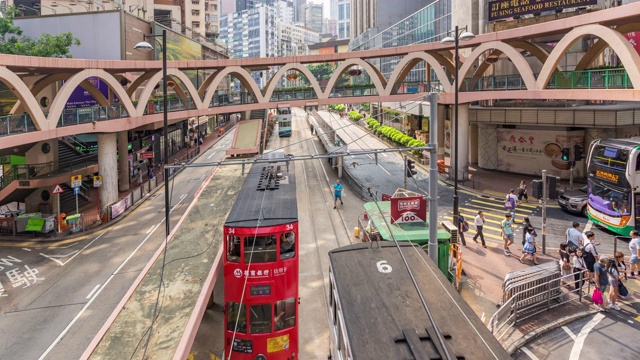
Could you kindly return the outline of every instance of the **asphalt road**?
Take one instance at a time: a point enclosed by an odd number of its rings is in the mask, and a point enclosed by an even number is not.
[[[630,302],[620,303],[622,311],[611,310],[583,318],[545,334],[522,348],[514,355],[514,359],[551,360],[583,360],[612,358],[617,359],[640,359],[640,353],[640,323],[639,319],[640,307],[639,299],[637,298]]]
[[[0,339],[0,359],[78,359],[82,353],[164,239],[164,194],[162,188],[118,223],[102,232],[77,241],[59,243],[54,245],[42,244],[21,247],[5,246],[1,248],[0,263],[0,282],[5,290],[0,293],[0,333],[5,334]],[[203,167],[186,169],[177,175],[171,185],[171,223],[175,224],[182,215],[211,168]],[[196,162],[206,162],[219,160],[231,142],[234,134],[230,133],[201,156]]]

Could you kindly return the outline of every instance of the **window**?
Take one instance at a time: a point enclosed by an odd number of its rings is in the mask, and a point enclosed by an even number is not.
[[[235,331],[243,333],[247,333],[246,313],[246,309],[244,304],[237,303],[233,302],[227,302],[227,317],[228,325],[227,330],[231,331]],[[239,325],[236,330],[236,320]]]
[[[275,236],[260,236],[256,237],[246,237],[244,240],[244,262],[247,263],[254,262],[252,263],[272,262],[276,261],[276,253],[277,245]]]
[[[291,328],[295,326],[296,322],[296,298],[287,298],[289,299],[278,301],[274,306],[274,331],[278,331]]]
[[[232,262],[239,262],[241,249],[240,251],[240,238],[237,236],[227,236],[227,261]]]
[[[594,148],[592,158],[593,163],[613,168],[615,169],[626,170],[626,165],[629,158],[629,151],[627,150],[610,147],[599,145]]]
[[[338,7],[338,20],[344,20],[345,18],[345,8],[344,4],[340,4]]]
[[[288,232],[281,235],[280,240],[280,259],[286,259],[293,258],[295,255],[295,233],[291,232]],[[283,122],[283,127],[291,127],[291,123],[288,121]]]
[[[250,308],[250,334],[262,334],[271,333],[271,308],[270,304],[260,304],[258,305],[252,305]]]

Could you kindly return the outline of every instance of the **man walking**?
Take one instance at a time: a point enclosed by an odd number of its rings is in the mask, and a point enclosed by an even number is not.
[[[510,193],[506,195],[505,202],[505,208],[506,208],[508,212],[512,214],[512,221],[515,221],[516,215],[516,210],[518,199],[518,197],[514,194],[515,190],[514,189],[510,189]]]
[[[477,238],[480,237],[482,244],[483,248],[487,248],[484,237],[483,232],[483,228],[485,220],[484,218],[483,211],[478,211],[478,215],[476,216],[474,220],[474,224],[476,228],[476,233],[473,238],[473,239],[477,244]]]
[[[583,245],[583,238],[582,234],[579,229],[580,225],[577,221],[572,223],[572,228],[567,229],[566,234],[566,244],[570,247],[568,252],[572,254],[575,253],[576,249]]]
[[[334,209],[336,209],[338,199],[339,200],[340,200],[341,205],[343,205],[342,196],[341,194],[343,189],[343,186],[340,181],[339,178],[333,186],[334,194]]]
[[[505,213],[505,219],[501,223],[501,230],[504,243],[504,252],[505,256],[510,256],[510,251],[509,246],[514,243],[514,236],[512,226],[513,226],[513,222],[511,213]]]

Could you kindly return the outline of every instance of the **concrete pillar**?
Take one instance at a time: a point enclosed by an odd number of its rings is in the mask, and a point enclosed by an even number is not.
[[[455,124],[452,125],[454,131],[458,131],[458,140],[459,144],[455,144],[455,134],[452,134],[452,168],[454,161],[456,152],[458,152],[458,180],[464,179],[464,174],[468,172],[469,160],[469,123],[468,118],[469,104],[459,104],[458,109],[458,119],[457,130]],[[455,106],[453,110],[455,111]],[[454,118],[455,120],[455,113]]]
[[[103,178],[103,184],[100,190],[100,207],[102,211],[109,205],[115,203],[118,199],[118,177],[117,154],[117,148],[116,133],[100,133],[98,136],[98,149],[99,173]]]
[[[445,146],[444,148],[445,140],[445,113],[446,109],[444,105],[438,105],[438,109],[437,130],[438,131],[437,138],[438,147],[437,152],[438,156],[438,160],[444,160],[445,154]]]
[[[469,160],[471,164],[478,164],[478,136],[479,138],[478,123],[470,123],[469,150]]]
[[[118,165],[119,174],[118,183],[118,187],[120,192],[128,191],[130,182],[130,170],[128,158],[128,131],[122,131],[117,134],[118,152],[119,156]]]

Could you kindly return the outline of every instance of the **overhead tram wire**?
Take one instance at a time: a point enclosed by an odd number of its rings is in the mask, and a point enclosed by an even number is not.
[[[432,327],[435,333],[437,339],[440,344],[443,353],[438,355],[443,356],[447,360],[451,360],[455,359],[450,353],[443,336],[437,325],[424,297],[415,277],[402,251],[396,238],[391,229],[390,225],[378,203],[377,196],[374,196],[369,186],[368,190],[370,195],[374,200],[374,202],[387,228],[402,259],[402,260],[415,288]],[[434,343],[436,349],[440,354],[440,350],[435,342]]]
[[[257,238],[258,229],[263,215],[262,209],[264,209],[264,204],[267,192],[267,190],[264,190],[263,195],[260,206],[259,218],[255,227],[253,241],[251,249],[251,254],[249,258],[248,266],[246,271],[250,271],[252,263],[252,259]],[[245,276],[243,287],[236,318],[235,323],[231,344],[234,344],[238,328],[239,319],[241,312],[243,301],[245,297],[248,281],[249,275]],[[234,351],[230,351],[228,358],[228,360],[231,360],[232,352]],[[282,162],[282,158],[278,158],[279,162]]]

